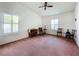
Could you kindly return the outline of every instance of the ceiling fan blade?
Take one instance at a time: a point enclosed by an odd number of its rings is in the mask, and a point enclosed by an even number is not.
[[[39,8],[45,7],[43,6],[39,6]]]
[[[52,5],[50,6],[46,6],[49,7],[54,7]]]

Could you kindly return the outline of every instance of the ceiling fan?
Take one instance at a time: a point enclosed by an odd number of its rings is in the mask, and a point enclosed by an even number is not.
[[[53,7],[53,5],[48,5],[48,3],[46,2],[44,2],[44,6],[39,6],[39,8],[44,8],[45,11],[46,9],[46,7]]]

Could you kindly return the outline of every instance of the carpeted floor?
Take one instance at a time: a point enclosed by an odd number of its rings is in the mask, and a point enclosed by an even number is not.
[[[4,45],[0,46],[0,55],[3,56],[79,56],[79,50],[75,43],[73,41],[65,39],[66,38],[62,38],[54,36],[49,35],[45,35],[43,36],[39,36],[31,38],[25,39],[11,43]]]

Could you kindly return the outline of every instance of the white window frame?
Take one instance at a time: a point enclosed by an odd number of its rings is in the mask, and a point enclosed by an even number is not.
[[[58,19],[52,19],[51,22],[51,29],[53,30],[57,30],[58,28],[58,24],[59,22],[59,20]],[[55,20],[57,20],[58,22],[56,25],[55,23]],[[53,20],[53,25],[52,23]],[[57,25],[57,29],[56,27]]]
[[[17,26],[19,26],[19,20],[19,18],[17,23],[15,23],[14,24],[12,19],[12,32],[16,33],[19,31],[19,27],[17,29],[17,31],[15,32],[13,30],[13,25],[16,24]],[[18,17],[19,16],[13,15],[14,16]],[[12,18],[13,18],[13,17],[12,16]]]
[[[19,26],[19,20],[18,18],[18,23],[13,23],[13,16],[17,16],[18,17],[17,15],[5,14],[2,16],[5,17],[5,15],[10,15],[11,17],[11,23],[7,23],[3,22],[3,33],[5,34],[18,33],[19,30],[16,31],[18,32],[13,32],[13,24],[17,24]],[[11,32],[7,32],[5,33],[4,26],[4,24],[11,24]],[[4,20],[5,22],[5,19]],[[18,27],[18,28],[19,28],[20,27]]]

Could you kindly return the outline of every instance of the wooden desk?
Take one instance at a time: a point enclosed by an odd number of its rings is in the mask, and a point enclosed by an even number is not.
[[[33,37],[37,35],[37,29],[31,29],[29,33],[29,37]]]

